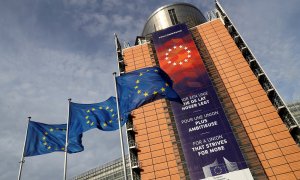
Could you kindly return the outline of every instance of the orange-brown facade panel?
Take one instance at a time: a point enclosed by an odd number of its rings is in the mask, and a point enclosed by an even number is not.
[[[299,177],[300,163],[300,152],[299,148],[295,143],[288,130],[279,116],[262,87],[238,48],[222,23],[219,19],[197,26],[198,31],[224,84],[244,126],[254,148],[262,164],[267,175],[271,179],[296,179]]]
[[[257,165],[263,168],[261,174],[266,175],[270,179],[297,179],[300,175],[300,151],[280,117],[254,74],[222,22],[218,19],[211,21],[197,26],[196,30],[200,37],[202,43],[196,42],[197,46],[207,49],[208,55],[203,54],[203,60],[210,58],[213,64],[211,69],[216,71],[217,76],[211,77],[214,82],[220,82],[221,85],[215,88],[220,92],[220,99],[223,93],[224,101],[229,98],[229,107],[232,103],[232,107],[237,117],[228,117],[232,126],[236,127],[243,126],[233,130],[238,131],[236,134],[240,140],[240,144],[250,144],[253,151],[243,150],[244,155],[249,161],[250,168],[255,169]],[[141,179],[186,179],[179,153],[180,150],[176,144],[174,129],[170,124],[172,118],[168,110],[168,105],[166,100],[158,100],[133,111],[133,122],[136,132],[135,139],[138,145],[138,158],[141,163]],[[130,47],[123,50],[124,61],[126,65],[126,72],[156,65],[155,56],[151,44],[147,43],[140,45]],[[206,65],[209,70],[211,65]],[[259,168],[255,173],[259,173]]]
[[[180,179],[184,178],[184,173],[182,173],[182,167],[180,167],[180,161],[178,161],[178,153],[177,147],[173,145],[174,137],[174,133],[168,124],[170,123],[170,116],[167,110],[167,104],[165,100],[158,100],[154,102],[140,107],[132,112],[133,118],[133,124],[136,132],[135,139],[138,145],[138,158],[141,164],[141,179]],[[124,62],[126,65],[126,72],[135,70],[146,67],[151,67],[156,65],[151,48],[149,44],[144,44],[125,49],[123,50]]]

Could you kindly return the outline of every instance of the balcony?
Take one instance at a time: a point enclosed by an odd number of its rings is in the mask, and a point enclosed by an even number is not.
[[[282,116],[282,118],[283,120],[288,127],[289,131],[292,131],[293,129],[298,127],[296,123],[293,118],[292,118],[290,114],[286,113]]]
[[[250,55],[247,55],[249,56],[245,56],[247,57],[245,58],[249,65],[251,65],[254,61],[255,63],[255,59]]]
[[[133,131],[134,133],[135,128],[134,130],[134,126],[132,122],[127,122],[126,125],[127,131]]]
[[[263,75],[264,75],[264,72],[259,68],[255,68],[253,71],[256,76],[258,79]]]
[[[130,140],[128,143],[129,149],[138,149],[138,145],[137,144],[134,140]]]
[[[277,108],[277,112],[279,113],[279,111],[283,109],[284,108],[285,108],[284,104],[282,102],[278,97],[277,95],[272,101],[274,106]]]
[[[274,89],[268,82],[265,82],[261,83],[261,84],[263,88],[267,93],[268,94],[273,91],[274,91]]]
[[[119,61],[119,66],[120,72],[121,72],[125,71],[125,67],[126,65],[123,61]]]
[[[140,166],[140,162],[137,160],[133,160],[131,161],[132,167],[131,165],[132,169],[138,169],[142,166]]]
[[[233,25],[229,25],[227,28],[229,33],[232,33],[233,31]]]
[[[234,35],[233,38],[236,44],[237,43],[240,41],[240,36],[238,35]]]
[[[244,55],[248,52],[248,48],[244,45],[242,45],[240,49],[243,55]]]

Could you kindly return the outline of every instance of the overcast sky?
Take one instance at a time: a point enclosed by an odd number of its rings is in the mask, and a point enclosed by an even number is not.
[[[8,180],[17,178],[27,119],[28,115],[32,116],[32,120],[47,123],[65,123],[67,118],[68,98],[72,98],[74,102],[85,103],[94,103],[102,101],[113,95],[114,91],[112,72],[117,71],[116,57],[113,33],[117,33],[122,41],[127,41],[133,44],[137,35],[141,34],[145,22],[149,15],[160,6],[168,4],[173,1],[143,0],[128,1],[112,0],[0,0],[0,116],[1,129],[0,134],[0,179]],[[242,0],[223,0],[221,3],[279,92],[286,102],[292,102],[299,101],[300,75],[300,34],[300,1],[292,0],[283,1],[279,0],[254,0],[250,1]],[[86,150],[77,154],[69,155],[68,177],[72,177],[102,164],[120,157],[121,152],[119,146],[118,132],[104,132],[94,129],[84,134],[83,142]],[[23,180],[50,180],[63,178],[63,153],[58,152],[50,154],[26,158],[26,162],[23,170]],[[188,2],[193,4],[204,13],[214,8],[212,0],[189,0]]]

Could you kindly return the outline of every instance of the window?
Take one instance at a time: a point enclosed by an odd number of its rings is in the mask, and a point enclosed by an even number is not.
[[[175,11],[174,9],[170,9],[169,11],[168,9],[169,15],[173,25],[175,25],[179,23],[176,16]]]

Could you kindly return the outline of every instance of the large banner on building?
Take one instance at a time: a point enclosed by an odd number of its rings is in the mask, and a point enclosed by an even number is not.
[[[174,88],[182,98],[184,105],[171,102],[172,108],[174,114],[179,135],[188,169],[191,180],[208,179],[253,179],[249,169],[246,164],[225,114],[220,103],[211,81],[195,44],[190,33],[185,24],[180,24],[163,30],[153,33],[153,40],[159,61],[160,67],[171,77],[174,82]]]

